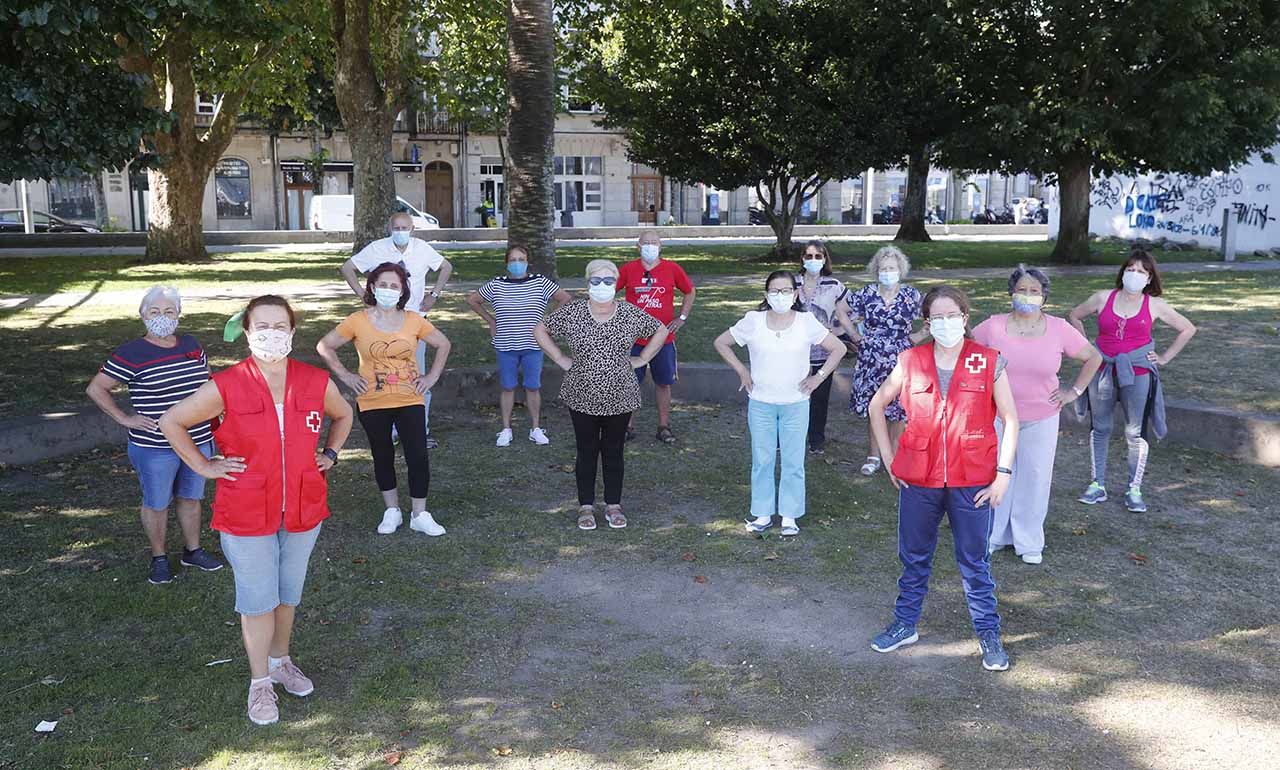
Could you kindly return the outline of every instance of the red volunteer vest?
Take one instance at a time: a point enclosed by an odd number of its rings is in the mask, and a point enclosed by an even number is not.
[[[904,379],[899,399],[907,415],[907,423],[891,468],[894,475],[909,484],[932,488],[986,486],[995,479],[997,460],[997,440],[993,424],[997,415],[993,390],[998,351],[965,339],[944,403],[940,394],[932,341],[915,347],[903,354]]]
[[[228,457],[244,457],[247,468],[233,481],[217,479],[211,528],[236,536],[259,536],[276,534],[282,526],[291,533],[310,530],[329,516],[326,477],[316,468],[315,453],[324,416],[324,397],[329,378],[326,371],[289,359],[287,368],[284,407],[284,447],[276,411],[267,383],[251,357],[212,376],[226,407],[214,436],[219,453]]]

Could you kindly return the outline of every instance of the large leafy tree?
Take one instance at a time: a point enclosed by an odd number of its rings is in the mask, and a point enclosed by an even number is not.
[[[865,3],[836,0],[765,0],[733,4],[674,0],[658,3],[619,0],[593,29],[595,55],[584,70],[587,93],[605,108],[604,124],[625,131],[631,157],[685,183],[709,183],[723,189],[754,187],[776,237],[776,253],[791,255],[793,230],[802,208],[827,181],[851,177],[866,168],[894,166],[903,156],[900,119],[890,110],[881,79],[891,68],[893,51],[870,33],[873,28]]]
[[[1273,145],[1280,136],[1280,0],[1158,0],[1118,3],[1108,0],[1045,0],[1029,3],[1000,3],[984,12],[978,0],[963,0],[977,47],[973,57],[989,65],[967,71],[975,88],[994,86],[1005,98],[983,114],[989,135],[1002,138],[998,161],[1009,171],[1027,170],[1056,179],[1060,189],[1060,228],[1052,259],[1061,262],[1087,261],[1091,174],[1173,171],[1203,174],[1243,162],[1253,153]]]

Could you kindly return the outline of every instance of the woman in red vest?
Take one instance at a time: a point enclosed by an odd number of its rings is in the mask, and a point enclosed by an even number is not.
[[[942,285],[926,294],[921,307],[933,340],[900,353],[895,368],[873,398],[869,412],[872,430],[894,486],[899,490],[899,557],[903,565],[894,620],[872,641],[872,649],[886,653],[919,640],[916,628],[927,589],[942,516],[948,517],[971,618],[980,643],[984,669],[1007,670],[1009,661],[1000,641],[1000,625],[989,562],[988,543],[993,521],[993,510],[1007,491],[1018,434],[1018,420],[1008,377],[1003,376],[1004,360],[996,350],[973,342],[968,330],[969,304],[962,290]],[[897,447],[891,446],[884,408],[900,396],[908,421]],[[998,415],[1006,428],[998,441],[993,423]]]
[[[300,603],[309,558],[323,520],[328,517],[326,471],[333,466],[353,424],[352,410],[324,370],[289,359],[296,320],[292,308],[280,296],[268,295],[253,298],[242,315],[252,356],[216,374],[193,394],[167,411],[159,425],[179,456],[205,478],[217,480],[211,527],[221,532],[221,545],[236,578],[236,605],[251,673],[247,715],[255,724],[270,724],[279,720],[274,683],[296,696],[311,694],[313,683],[290,661],[289,646],[296,606]],[[206,459],[191,440],[186,428],[222,415],[213,437],[222,454]],[[317,450],[324,416],[331,420],[325,448]],[[233,318],[227,337],[232,339],[240,333]]]

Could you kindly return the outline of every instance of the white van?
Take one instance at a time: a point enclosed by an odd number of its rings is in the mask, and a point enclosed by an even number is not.
[[[311,198],[308,217],[311,229],[315,230],[351,232],[354,228],[353,221],[354,199],[352,195],[316,195]],[[398,195],[396,201],[396,211],[408,213],[412,217],[414,230],[439,229],[439,222],[434,216],[418,210]]]

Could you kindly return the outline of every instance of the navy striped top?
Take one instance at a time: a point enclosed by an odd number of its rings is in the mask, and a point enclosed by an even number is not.
[[[157,419],[170,407],[196,391],[210,376],[206,356],[200,344],[191,335],[179,335],[176,347],[167,348],[156,345],[143,338],[132,340],[118,347],[102,367],[102,372],[127,386],[133,411],[141,415]],[[167,439],[158,431],[129,429],[129,442],[141,447],[170,448]],[[191,427],[188,432],[195,443],[201,445],[212,440],[211,423],[203,422]]]
[[[549,301],[561,289],[554,281],[540,274],[531,274],[518,279],[507,276],[499,276],[482,285],[477,292],[493,306],[496,323],[496,332],[491,343],[497,350],[507,352],[539,349],[532,330],[543,320]]]

